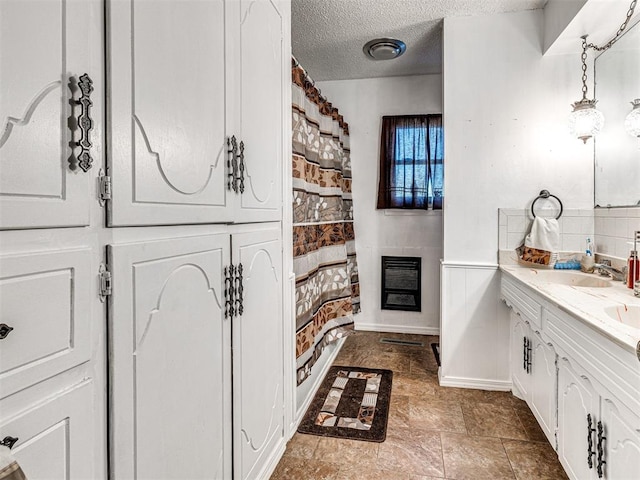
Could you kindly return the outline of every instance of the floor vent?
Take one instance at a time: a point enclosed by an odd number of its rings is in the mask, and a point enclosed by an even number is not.
[[[422,347],[424,346],[423,342],[406,340],[403,340],[391,338],[381,338],[379,343],[390,344],[408,346],[413,346]]]

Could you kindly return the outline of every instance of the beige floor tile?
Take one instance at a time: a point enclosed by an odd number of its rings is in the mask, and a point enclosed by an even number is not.
[[[419,396],[423,396],[427,395],[431,396],[436,395],[436,392],[439,387],[434,377],[426,374],[406,373],[394,373],[392,387],[392,395]]]
[[[373,442],[326,437],[318,437],[319,441],[314,453],[315,460],[339,466],[359,464],[374,464],[378,454],[379,443]]]
[[[409,420],[414,428],[442,431],[461,433],[467,433],[461,405],[455,402],[441,400],[434,397],[432,398],[426,397],[409,397]]]
[[[290,441],[288,442],[285,455],[296,458],[308,459],[312,458],[320,437],[313,435],[305,435],[307,434],[296,433]]]
[[[400,472],[407,475],[442,476],[444,475],[440,437],[438,432],[419,432],[414,429],[392,429],[387,431],[387,439],[379,446],[377,464],[380,469],[395,472]]]
[[[446,479],[461,480],[492,480],[515,479],[515,477],[500,439],[494,438],[462,435],[445,432],[441,434],[445,473]]]
[[[548,442],[547,437],[538,423],[537,420],[527,405],[523,401],[523,404],[515,408],[515,410],[525,430],[527,437],[530,441],[543,442]]]
[[[338,466],[318,461],[314,461],[303,459],[285,456],[280,462],[270,479],[275,480],[335,480],[339,479],[339,470]]]
[[[525,440],[528,438],[524,427],[514,408],[510,406],[503,406],[484,403],[478,403],[474,404],[462,404],[462,409],[468,433],[472,435],[488,437],[494,437]]]
[[[503,440],[503,445],[505,449],[513,470],[518,480],[560,480],[568,478],[560,464],[556,453],[548,443],[534,442],[529,442],[510,440]]]

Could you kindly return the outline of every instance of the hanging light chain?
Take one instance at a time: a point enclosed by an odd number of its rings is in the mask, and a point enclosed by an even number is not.
[[[597,51],[604,51],[610,48],[619,38],[622,34],[626,28],[633,14],[638,0],[632,0],[628,12],[627,10],[626,18],[618,30],[613,38],[603,46],[598,46],[592,43],[588,43],[587,47],[593,49]]]
[[[582,99],[585,100],[587,99],[587,94],[588,90],[587,83],[587,66],[586,62],[587,58],[587,47],[586,36],[582,36],[582,46],[583,50],[581,55],[582,67],[582,82],[583,84],[582,89],[583,95]]]

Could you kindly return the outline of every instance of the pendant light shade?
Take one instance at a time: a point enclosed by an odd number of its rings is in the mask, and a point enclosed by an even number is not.
[[[636,99],[631,103],[633,107],[631,112],[626,116],[624,124],[625,130],[632,136],[640,138],[640,99]]]
[[[599,133],[604,125],[604,115],[595,107],[596,101],[592,100],[584,99],[573,104],[573,110],[569,118],[569,127],[571,134],[582,140],[585,144],[586,141]]]

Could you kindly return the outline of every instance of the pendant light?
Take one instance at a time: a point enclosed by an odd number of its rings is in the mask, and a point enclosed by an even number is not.
[[[632,136],[640,138],[640,98],[632,101],[632,109],[630,113],[626,116],[624,124],[625,130]]]
[[[604,116],[595,106],[597,102],[595,99],[591,100],[587,98],[587,67],[586,63],[587,55],[587,44],[586,39],[586,35],[582,37],[582,47],[583,51],[581,56],[582,66],[582,99],[572,104],[573,110],[569,118],[569,128],[571,133],[585,143],[590,138],[599,133],[604,124]]]
[[[602,52],[610,48],[619,38],[627,26],[634,12],[636,6],[637,0],[632,0],[625,20],[618,30],[613,38],[602,47],[586,41],[587,35],[582,36],[582,52],[581,56],[582,66],[582,99],[572,104],[573,110],[569,118],[569,126],[570,132],[585,143],[590,138],[598,134],[604,125],[604,116],[595,106],[597,102],[595,98],[591,100],[587,98],[587,67],[586,63],[587,57],[587,49],[591,48],[597,51]],[[633,116],[631,115],[640,117],[640,112],[634,102],[634,108],[628,117]]]

